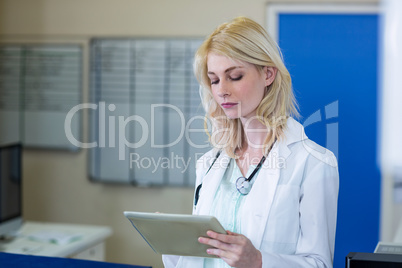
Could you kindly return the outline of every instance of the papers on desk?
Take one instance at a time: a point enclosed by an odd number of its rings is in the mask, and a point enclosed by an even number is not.
[[[60,231],[41,231],[32,234],[27,237],[31,240],[41,242],[45,242],[59,245],[63,245],[71,243],[78,240],[82,238],[82,234],[73,233]]]

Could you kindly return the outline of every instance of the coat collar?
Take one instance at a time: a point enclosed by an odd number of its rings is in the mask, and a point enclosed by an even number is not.
[[[304,127],[298,122],[294,119],[290,117],[287,120],[287,124],[284,132],[283,139],[276,144],[278,148],[277,149],[277,156],[287,158],[290,154],[291,152],[289,146],[294,143],[308,139],[307,135],[305,134]]]

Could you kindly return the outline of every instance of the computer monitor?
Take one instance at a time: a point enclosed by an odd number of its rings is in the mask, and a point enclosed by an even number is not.
[[[12,237],[21,226],[23,221],[22,214],[22,146],[19,144],[12,144],[0,146],[0,238]]]

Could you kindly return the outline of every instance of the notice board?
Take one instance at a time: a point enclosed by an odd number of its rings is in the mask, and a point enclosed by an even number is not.
[[[193,74],[193,56],[203,40],[198,38],[94,38],[90,45],[91,61],[90,99],[93,106],[89,107],[90,131],[89,141],[90,161],[89,175],[92,180],[104,182],[127,183],[146,186],[155,185],[163,185],[192,186],[195,181],[195,162],[200,155],[208,150],[208,138],[204,131],[204,114],[199,95],[199,86]]]
[[[67,139],[64,124],[67,113],[82,101],[82,49],[81,45],[41,44],[0,44],[0,143],[22,142],[25,147],[74,150],[79,149]],[[79,112],[71,119],[70,130],[76,139],[81,139],[81,113]]]

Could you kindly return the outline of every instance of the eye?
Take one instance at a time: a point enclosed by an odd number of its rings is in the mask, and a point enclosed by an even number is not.
[[[211,80],[211,85],[216,84],[220,83],[219,82],[219,80]]]
[[[230,79],[233,81],[238,81],[242,79],[243,75],[242,75],[235,77],[231,77]]]

